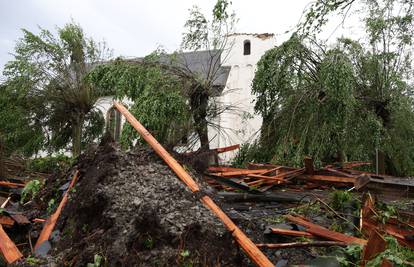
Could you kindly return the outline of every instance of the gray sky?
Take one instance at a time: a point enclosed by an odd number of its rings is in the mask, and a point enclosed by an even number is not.
[[[11,53],[13,52],[16,40],[22,36],[21,28],[38,33],[38,26],[54,31],[55,26],[61,26],[73,19],[82,26],[87,35],[92,37],[96,40],[105,40],[110,48],[114,50],[114,56],[122,55],[127,57],[147,55],[161,45],[168,51],[173,51],[179,47],[183,30],[183,26],[188,16],[188,9],[197,4],[205,14],[210,14],[216,0],[178,0],[174,1],[160,0],[27,0],[0,0],[0,72],[8,60],[12,59]],[[311,0],[296,0],[292,1],[272,0],[257,0],[253,1],[239,0],[233,0],[233,7],[239,19],[237,26],[237,32],[269,32],[280,34],[293,27],[298,21],[305,7]]]

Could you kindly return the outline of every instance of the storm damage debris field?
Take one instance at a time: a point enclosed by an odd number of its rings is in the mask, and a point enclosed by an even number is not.
[[[60,233],[60,240],[56,242],[55,260],[66,265],[77,266],[84,266],[89,262],[93,262],[95,255],[99,255],[111,266],[172,266],[189,263],[197,265],[205,265],[242,266],[245,258],[221,222],[212,215],[159,159],[147,150],[141,150],[125,153],[111,143],[91,150],[81,157],[78,166],[81,176],[60,219],[57,228]]]

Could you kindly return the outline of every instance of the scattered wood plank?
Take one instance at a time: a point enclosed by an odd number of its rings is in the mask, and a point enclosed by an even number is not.
[[[64,194],[62,199],[57,209],[47,220],[44,226],[36,243],[35,248],[36,249],[44,242],[48,240],[49,240],[51,234],[62,211],[68,199],[68,196],[69,192],[77,181],[79,172],[77,171],[76,171],[69,186],[67,190]]]
[[[1,215],[0,216],[0,224],[5,226],[9,226],[10,227],[14,225],[15,221],[11,218],[7,216]]]
[[[305,237],[312,238],[314,237],[314,235],[310,233],[302,231],[291,230],[278,228],[270,228],[271,232],[276,234],[285,235],[301,237]]]
[[[0,226],[0,250],[2,253],[4,258],[8,264],[11,264],[23,257],[22,253],[20,251],[6,233],[1,225]]]
[[[25,184],[16,183],[4,181],[0,181],[0,186],[12,188],[24,188],[25,186]]]
[[[309,246],[316,247],[335,246],[341,246],[343,247],[349,245],[343,242],[333,241],[314,241],[312,242],[296,242],[288,243],[268,244],[256,244],[256,246],[260,247],[276,249],[290,248],[297,247],[311,247]]]
[[[331,240],[343,242],[347,244],[354,244],[365,245],[367,244],[367,240],[362,239],[347,235],[338,232],[332,231],[324,227],[317,225],[306,220],[300,217],[298,217],[290,215],[286,215],[286,218],[291,221],[307,228],[307,232],[308,232],[314,235],[318,236]]]
[[[382,236],[376,229],[372,230],[369,238],[367,243],[364,247],[362,255],[362,258],[361,267],[365,266],[366,263],[385,250],[387,246],[387,244],[385,240]]]
[[[307,175],[306,174],[298,176],[298,178],[309,180],[318,181],[332,182],[337,183],[345,183],[354,185],[356,178],[348,177],[343,177],[327,175]]]
[[[309,157],[305,157],[304,159],[305,171],[306,174],[313,175],[315,171],[314,169],[314,165],[313,158]]]
[[[240,170],[234,171],[221,172],[211,173],[211,175],[226,177],[238,176],[242,175],[255,174],[262,174],[268,171],[267,169],[261,169],[253,170],[244,169]]]
[[[220,154],[221,153],[232,151],[240,148],[240,144],[237,144],[235,145],[219,148],[214,149],[216,150],[216,152]]]
[[[198,185],[179,163],[169,154],[147,130],[121,103],[114,101],[114,107],[125,116],[126,120],[133,126],[142,137],[178,176],[190,189],[194,193],[201,191]],[[215,203],[209,196],[206,195],[200,198],[200,201],[214,213],[223,223],[232,234],[234,238],[254,263],[259,266],[266,267],[274,266],[272,263],[255,245],[234,223]]]

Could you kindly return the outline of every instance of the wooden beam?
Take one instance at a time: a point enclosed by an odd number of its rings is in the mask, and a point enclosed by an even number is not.
[[[216,153],[222,153],[232,151],[240,148],[240,144],[237,144],[235,145],[219,148],[214,149],[218,152]]]
[[[314,237],[314,235],[310,233],[302,231],[290,230],[278,228],[270,228],[271,232],[277,234],[284,235],[295,236],[302,237],[306,237],[310,238]]]
[[[16,183],[4,181],[0,181],[0,186],[14,188],[24,188],[25,186],[25,184]]]
[[[1,225],[0,226],[0,250],[2,253],[4,258],[8,264],[11,264],[23,257],[22,253],[19,250],[14,243],[9,237],[6,233]]]
[[[144,127],[121,103],[114,101],[114,106],[124,115],[126,119],[137,131],[142,137],[166,163],[176,174],[190,189],[192,192],[196,193],[200,191],[198,184],[193,179],[176,160],[172,157]],[[259,266],[267,267],[274,266],[272,263],[255,245],[232,221],[214,202],[211,198],[206,195],[200,198],[200,201],[214,213],[223,223],[232,234],[234,238],[254,263]]]
[[[35,245],[35,249],[36,249],[44,242],[49,239],[52,232],[63,209],[66,204],[68,199],[68,195],[70,191],[73,187],[76,182],[77,181],[79,172],[77,170],[74,175],[68,188],[64,194],[62,199],[58,207],[54,213],[48,218],[43,228]]]
[[[298,178],[309,180],[318,181],[332,182],[353,184],[355,183],[356,178],[348,177],[331,176],[325,175],[307,175],[306,174],[298,176]]]
[[[261,247],[275,249],[291,248],[296,247],[307,247],[311,246],[316,247],[335,246],[347,246],[347,244],[343,242],[333,241],[315,241],[311,242],[296,242],[288,243],[268,244],[256,244],[256,246]]]
[[[303,218],[290,215],[286,215],[286,218],[291,221],[307,228],[307,232],[311,233],[311,234],[325,238],[331,240],[343,242],[347,244],[354,244],[365,245],[367,244],[367,240],[362,239],[351,236],[346,235],[338,232],[332,231],[326,228],[312,223],[303,219]]]
[[[368,240],[367,245],[365,245],[363,250],[362,257],[361,267],[364,267],[366,263],[385,250],[387,246],[387,243],[383,237],[374,229],[373,229]]]
[[[0,224],[2,225],[9,226],[9,227],[14,225],[15,221],[11,218],[7,216],[1,215],[0,216]]]

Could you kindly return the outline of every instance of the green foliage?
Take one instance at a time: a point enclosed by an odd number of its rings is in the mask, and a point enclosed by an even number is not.
[[[101,255],[97,254],[95,254],[94,257],[94,261],[93,263],[89,263],[88,262],[87,267],[98,267],[102,266],[103,261],[103,257]]]
[[[161,65],[156,62],[161,55],[158,51],[143,59],[143,62],[130,62],[120,59],[114,61],[107,64],[98,65],[89,75],[87,79],[104,91],[114,88],[118,99],[126,97],[133,100],[134,104],[130,107],[130,111],[155,137],[158,141],[167,146],[174,146],[188,134],[188,130],[191,124],[189,109],[181,90],[183,84],[181,79],[177,76],[168,71]],[[121,136],[121,142],[124,147],[131,147],[137,139],[140,140],[139,136],[133,128],[127,123],[123,128]]]
[[[359,245],[350,245],[344,248],[340,248],[340,252],[342,252],[342,255],[336,257],[339,262],[341,266],[345,267],[352,266],[359,266],[359,264],[361,257],[363,247]]]
[[[25,262],[30,266],[39,266],[39,265],[41,262],[41,260],[31,255],[29,256],[25,259]]]
[[[333,209],[338,210],[342,210],[347,206],[351,203],[350,202],[354,200],[354,198],[351,192],[347,191],[335,190],[330,195],[330,204]]]
[[[395,206],[387,204],[381,202],[377,202],[376,205],[377,219],[384,224],[392,217],[394,217],[394,219],[397,215],[397,209]]]
[[[277,47],[266,52],[259,62],[251,91],[257,96],[254,110],[263,117],[260,144],[268,159],[281,164],[301,166],[304,156],[312,156],[317,164],[351,160],[369,161],[374,158],[376,148],[380,149],[387,155],[398,174],[411,175],[414,162],[414,141],[411,137],[407,139],[414,127],[412,98],[406,94],[411,88],[404,80],[400,70],[394,70],[382,75],[389,75],[386,86],[378,78],[378,73],[382,72],[384,63],[377,55],[363,49],[361,45],[348,39],[339,39],[336,46],[327,50],[321,46],[317,47],[305,43],[309,41],[294,35],[290,40]]]
[[[53,213],[57,206],[57,204],[56,199],[52,198],[53,199],[50,199],[48,203],[47,212],[49,215]]]
[[[108,52],[104,45],[96,43],[85,36],[80,26],[72,22],[59,29],[56,36],[47,30],[41,29],[38,35],[23,29],[23,37],[18,40],[14,54],[14,59],[6,64],[4,71],[6,79],[4,86],[8,92],[0,98],[1,102],[11,102],[8,106],[16,105],[6,112],[17,111],[14,115],[0,114],[0,122],[9,128],[5,137],[7,146],[14,151],[21,151],[29,155],[42,150],[53,152],[69,148],[69,143],[72,143],[72,152],[77,156],[80,152],[82,139],[90,141],[101,135],[103,128],[103,118],[94,106],[98,98],[108,93],[97,90],[83,79],[91,66],[107,58]]]
[[[21,203],[25,203],[25,202],[34,198],[41,188],[42,187],[42,183],[38,180],[34,179],[27,183],[23,189],[21,195]]]
[[[73,164],[73,158],[62,154],[58,154],[60,155],[52,156],[48,156],[39,158],[31,159],[28,164],[28,170],[35,172],[50,173],[52,173],[60,170],[64,170],[69,167]]]
[[[144,240],[143,244],[144,248],[150,250],[154,247],[155,243],[154,239],[150,236],[149,236]]]
[[[392,263],[397,267],[409,266],[414,264],[414,251],[407,247],[399,245],[397,240],[393,237],[389,236],[384,237],[387,242],[387,249],[383,252],[378,255],[373,259],[366,264],[367,267],[381,266],[381,264],[384,258],[388,259]]]
[[[271,157],[271,155],[266,155],[266,151],[264,151],[257,140],[254,141],[254,142],[250,144],[248,143],[242,144],[236,155],[232,161],[232,166],[244,168],[250,162],[255,162],[262,163],[266,162],[269,157]]]

